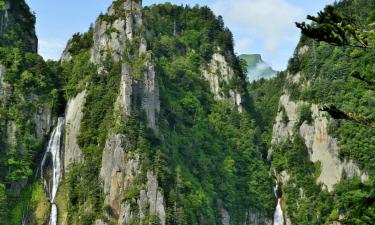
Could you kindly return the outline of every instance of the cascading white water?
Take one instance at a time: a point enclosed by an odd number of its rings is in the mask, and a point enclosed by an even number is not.
[[[284,221],[283,212],[281,208],[281,199],[278,193],[278,191],[279,187],[277,183],[276,186],[274,189],[274,194],[277,199],[278,197],[278,202],[277,206],[275,210],[273,221],[273,225],[284,225]]]
[[[57,207],[54,201],[57,191],[58,187],[61,177],[61,140],[63,132],[64,122],[64,117],[59,117],[57,125],[53,131],[46,151],[41,164],[41,176],[44,180],[44,184],[45,190],[49,197],[49,199],[52,204],[51,212],[50,216],[49,225],[57,225]],[[52,159],[52,178],[50,179],[44,177],[43,168],[45,165],[48,153],[50,154]],[[52,185],[51,183],[52,180]]]
[[[274,214],[274,218],[273,225],[284,225],[284,221],[283,214],[280,203],[281,201],[280,197],[278,200],[278,203]]]

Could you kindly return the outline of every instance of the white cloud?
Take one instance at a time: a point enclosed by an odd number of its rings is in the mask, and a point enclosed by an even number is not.
[[[277,51],[290,36],[298,36],[298,31],[295,27],[294,22],[304,18],[304,11],[301,9],[291,4],[286,0],[238,0],[234,1],[222,0],[214,0],[214,3],[210,6],[217,15],[222,15],[228,27],[230,27],[235,33],[239,33],[243,37],[247,37],[251,39],[261,39],[265,51],[272,52]],[[244,45],[239,41],[237,44],[237,50],[240,52],[247,49],[243,49]]]
[[[50,40],[44,39],[40,39],[38,45],[39,45],[38,50],[39,54],[46,60],[48,59],[59,60],[63,51],[65,47],[65,42],[61,40],[52,39]]]

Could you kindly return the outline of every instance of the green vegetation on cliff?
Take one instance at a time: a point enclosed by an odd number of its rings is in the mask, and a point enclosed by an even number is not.
[[[294,56],[290,61],[288,71],[291,75],[301,74],[299,83],[291,82],[286,84],[287,90],[291,95],[292,100],[301,100],[319,105],[321,110],[326,111],[332,119],[327,132],[338,140],[339,148],[338,152],[341,160],[352,160],[365,172],[369,175],[368,181],[361,182],[359,177],[349,178],[344,174],[340,183],[336,184],[332,192],[325,191],[315,183],[320,173],[320,162],[312,163],[308,160],[308,153],[304,143],[297,134],[287,142],[273,146],[272,165],[280,174],[285,169],[292,177],[283,188],[285,208],[293,224],[330,224],[334,221],[338,221],[343,224],[371,224],[375,217],[374,204],[374,180],[375,166],[374,162],[375,130],[374,126],[375,116],[375,93],[370,81],[374,81],[375,66],[374,68],[375,51],[371,49],[350,46],[353,40],[348,34],[343,34],[347,40],[343,40],[342,46],[334,46],[328,39],[317,38],[304,30],[305,34],[321,41],[328,41],[329,43],[313,40],[303,35]],[[326,12],[331,10],[353,17],[365,26],[373,26],[374,20],[373,14],[375,6],[373,1],[365,0],[357,1],[341,1],[326,9]],[[300,112],[300,118],[304,121],[299,121],[297,128],[305,121],[311,120],[311,113],[309,107],[301,107]],[[325,13],[318,22],[327,23],[326,26],[319,27],[314,24],[310,28],[324,29],[330,26],[327,18],[323,19]],[[325,31],[321,34],[317,31],[316,35],[323,35]],[[337,23],[338,26],[344,25]]]
[[[0,63],[1,67],[0,82],[0,197],[0,222],[10,221],[6,224],[20,224],[22,219],[27,215],[27,209],[37,208],[37,215],[30,215],[30,220],[37,221],[43,220],[42,213],[45,202],[42,185],[32,181],[36,173],[41,154],[44,150],[45,138],[49,131],[48,122],[52,114],[56,115],[61,108],[57,62],[45,62],[40,55],[35,54],[37,42],[34,28],[35,18],[24,1],[9,0],[0,2],[0,18],[1,22],[0,33]]]
[[[145,128],[145,118],[139,104],[131,116],[124,119],[122,126],[113,124],[114,116],[114,101],[118,93],[120,76],[119,64],[111,63],[112,59],[108,58],[108,62],[104,62],[106,74],[96,74],[95,67],[90,65],[88,52],[75,48],[72,61],[64,63],[63,75],[66,85],[66,96],[70,97],[86,88],[87,94],[78,142],[83,151],[85,162],[74,166],[68,178],[69,202],[68,210],[70,223],[89,224],[107,214],[111,215],[111,208],[103,205],[99,173],[103,148],[110,130],[115,130],[124,135],[128,151],[138,152],[142,159],[142,171],[154,170],[158,175],[160,185],[166,199],[167,224],[199,224],[203,218],[207,224],[221,224],[221,209],[228,210],[235,225],[246,221],[245,215],[249,210],[265,217],[271,218],[275,202],[272,192],[273,183],[272,178],[268,176],[270,166],[265,162],[267,145],[262,137],[263,130],[257,126],[258,115],[255,111],[247,90],[246,77],[239,59],[234,55],[232,34],[223,24],[222,18],[218,18],[206,7],[184,7],[165,4],[146,7],[143,11],[143,22],[148,48],[152,53],[152,61],[155,66],[160,92],[161,111],[158,117],[159,131],[155,132]],[[230,66],[234,69],[235,75],[223,90],[238,89],[244,100],[244,112],[240,113],[230,104],[229,100],[215,101],[208,84],[201,72],[209,64],[214,53],[223,54]],[[140,55],[129,62],[125,56],[125,61],[131,64],[135,81],[141,79],[144,61]],[[124,53],[138,56],[138,47],[139,37],[135,37],[128,43]],[[131,202],[138,194],[139,190],[135,187],[133,191],[124,196],[124,200]],[[81,38],[76,38],[69,45],[79,46]],[[272,109],[267,119],[273,114]],[[80,37],[88,37],[86,33]],[[90,207],[90,212],[84,209]]]

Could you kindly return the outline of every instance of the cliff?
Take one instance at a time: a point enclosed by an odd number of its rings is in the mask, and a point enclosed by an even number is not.
[[[283,92],[278,105],[278,111],[272,134],[272,142],[268,157],[271,161],[274,176],[282,187],[282,206],[287,224],[302,224],[306,222],[310,224],[344,224],[353,221],[367,221],[363,219],[356,220],[367,210],[369,198],[364,196],[373,185],[373,172],[374,164],[369,160],[373,155],[372,147],[375,143],[367,137],[372,137],[375,131],[371,125],[344,115],[354,115],[360,118],[365,117],[370,121],[374,119],[373,106],[368,102],[375,94],[361,81],[352,76],[360,67],[363,75],[367,75],[368,64],[355,63],[373,57],[373,52],[368,52],[349,47],[335,47],[323,42],[317,42],[303,35],[288,66]],[[334,9],[340,12],[350,9],[361,9],[364,14],[358,15],[358,19],[368,11],[363,8],[374,6],[368,1],[362,1],[357,4],[342,1],[334,5]],[[353,201],[353,194],[365,194],[357,200],[356,206],[362,210],[354,210],[343,201]]]
[[[53,63],[46,63],[37,53],[37,40],[34,27],[35,23],[35,17],[31,12],[25,1],[6,0],[8,1],[0,1],[0,116],[0,147],[1,151],[0,164],[1,169],[0,176],[0,185],[1,189],[0,198],[0,223],[7,221],[19,224],[23,220],[35,223],[40,223],[48,212],[44,210],[48,204],[43,192],[42,184],[34,179],[38,173],[38,162],[43,151],[44,145],[60,108],[58,87],[59,83]],[[40,208],[42,213],[29,215],[24,211],[16,209],[24,208]]]
[[[274,201],[272,195],[272,181],[267,176],[267,167],[260,151],[252,146],[238,146],[233,142],[226,141],[229,137],[238,141],[257,136],[253,132],[255,127],[249,124],[252,117],[251,102],[238,58],[234,55],[231,34],[208,8],[181,7],[168,4],[151,6],[142,10],[141,1],[114,1],[107,13],[99,16],[95,24],[87,33],[75,35],[69,42],[63,54],[61,61],[67,81],[67,96],[65,145],[64,158],[65,177],[58,196],[66,201],[58,204],[59,224],[81,224],[87,222],[94,224],[140,224],[144,223],[163,224],[177,223],[222,224],[236,223],[243,224],[270,224]],[[191,32],[204,36],[207,31],[212,41],[208,40],[206,50],[196,44],[198,40],[192,39]],[[252,188],[242,181],[244,172],[249,177],[256,173],[264,180],[261,184],[252,184]],[[242,155],[247,151],[253,153],[254,167],[242,169]],[[205,20],[203,15],[208,16],[211,22],[196,29],[193,22],[185,18],[195,18],[199,23]],[[217,179],[216,166],[227,165],[227,169],[220,169],[219,173],[228,178],[225,182]],[[232,121],[248,121],[238,127],[231,125]],[[232,129],[234,133],[219,134],[222,129]],[[227,111],[227,117],[220,118],[223,110]],[[265,198],[257,196],[260,191]],[[244,199],[243,192],[249,193]],[[175,23],[175,29],[169,29]]]

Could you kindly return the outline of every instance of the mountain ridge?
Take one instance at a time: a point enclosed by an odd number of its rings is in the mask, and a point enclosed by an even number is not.
[[[270,66],[265,62],[263,60],[260,54],[242,54],[238,56],[240,57],[239,58],[243,60],[247,63],[247,68],[248,78],[250,82],[262,79],[270,79],[276,76],[278,72],[278,71],[273,70],[271,66]]]
[[[219,225],[324,224],[331,225],[354,224],[371,224],[374,218],[374,141],[375,129],[349,117],[337,117],[331,109],[371,120],[374,116],[373,93],[365,83],[352,75],[359,72],[368,77],[372,77],[374,52],[345,46],[337,47],[302,36],[286,70],[279,72],[271,78],[248,81],[242,57],[234,54],[233,36],[221,17],[217,16],[207,7],[178,6],[168,3],[142,7],[142,0],[117,0],[112,3],[107,13],[99,15],[95,23],[87,32],[74,34],[69,41],[59,62],[45,61],[35,52],[34,25],[35,19],[24,1],[19,1],[20,7],[16,7],[24,17],[14,16],[6,32],[0,32],[0,201],[0,224],[13,225],[47,225],[51,221],[57,221],[57,225],[142,225]],[[372,24],[375,17],[367,17],[375,6],[370,0],[340,1],[333,5],[334,11],[357,13],[362,22]],[[62,174],[53,206],[47,196],[50,191],[47,184],[55,180],[54,173]],[[263,61],[260,54],[247,55],[250,76]],[[27,30],[14,36],[10,35],[20,27]],[[9,11],[0,6],[0,19]],[[54,127],[59,130],[59,135],[50,134]],[[276,72],[266,65],[264,71]],[[0,2],[14,3],[14,0],[0,0]]]

